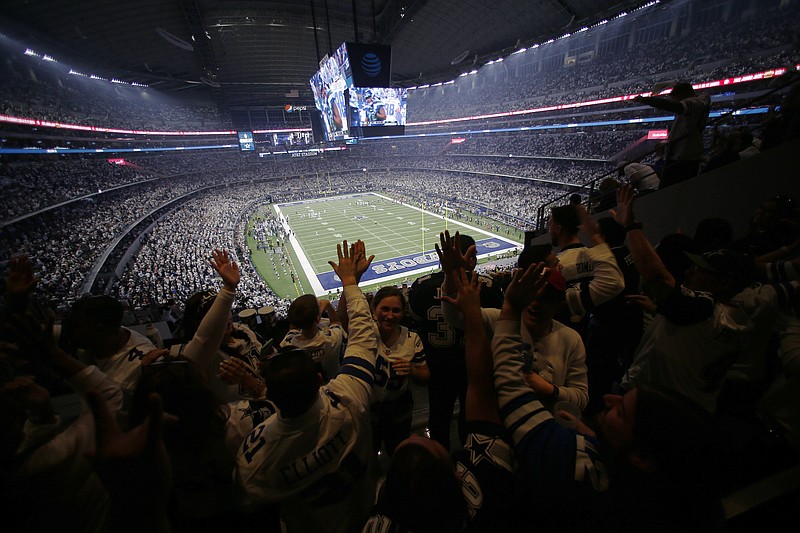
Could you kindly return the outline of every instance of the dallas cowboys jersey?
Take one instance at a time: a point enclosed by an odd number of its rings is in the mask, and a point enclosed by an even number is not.
[[[133,394],[141,374],[141,360],[144,355],[155,348],[151,341],[143,335],[133,330],[128,330],[130,334],[128,342],[110,357],[102,359],[94,358],[86,352],[81,352],[81,360],[87,364],[91,364],[96,366],[118,384],[128,399]]]
[[[462,495],[466,504],[465,532],[502,531],[519,531],[514,496],[514,474],[516,465],[512,448],[500,435],[505,434],[505,428],[484,422],[469,422],[468,427],[468,434],[464,448],[455,455],[455,472],[461,484]],[[404,533],[408,530],[395,522],[388,516],[378,514],[371,516],[361,533]]]
[[[313,531],[346,532],[358,530],[367,518],[374,498],[375,482],[372,473],[373,454],[367,412],[371,401],[376,343],[372,321],[365,297],[356,286],[344,287],[350,318],[350,336],[340,374],[320,389],[317,401],[303,414],[294,418],[285,418],[279,413],[256,427],[245,439],[239,451],[234,477],[244,508],[256,509],[264,504],[279,503],[281,516],[289,531]]]
[[[502,320],[497,322],[492,340],[492,351],[494,355],[495,387],[505,426],[510,431],[520,467],[520,473],[526,485],[545,490],[549,487],[577,484],[598,492],[608,489],[608,473],[600,458],[598,441],[594,438],[560,426],[522,378],[523,360],[518,351],[522,343],[519,321]]]
[[[429,357],[456,357],[463,358],[464,340],[464,334],[462,330],[453,327],[445,319],[442,311],[441,296],[441,288],[445,275],[442,271],[417,278],[411,286],[409,297],[411,314]],[[480,296],[482,308],[501,308],[503,301],[503,296],[491,277],[480,275],[482,284]]]
[[[292,346],[305,350],[312,358],[317,365],[323,376],[325,382],[329,381],[339,373],[342,343],[344,336],[344,331],[339,324],[333,324],[328,327],[320,327],[315,336],[309,339],[303,337],[301,329],[290,329],[280,344],[281,347]]]
[[[396,342],[390,347],[385,346],[378,335],[378,351],[375,365],[374,402],[391,401],[399,399],[408,388],[410,375],[397,375],[391,364],[394,360],[404,360],[411,361],[412,365],[419,366],[426,365],[426,357],[423,345],[419,336],[415,333],[408,330],[405,326],[401,326],[401,332]]]

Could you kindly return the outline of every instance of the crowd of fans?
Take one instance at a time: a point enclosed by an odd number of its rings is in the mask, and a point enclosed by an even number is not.
[[[129,166],[88,159],[4,161],[0,174],[5,194],[0,207],[4,294],[0,395],[3,430],[0,485],[10,516],[38,528],[129,531],[269,530],[348,531],[520,531],[530,529],[532,510],[538,531],[720,530],[720,496],[798,460],[797,356],[800,220],[796,200],[783,195],[763,202],[750,219],[750,233],[735,240],[729,221],[709,218],[688,234],[668,235],[654,249],[634,214],[638,199],[664,188],[656,155],[631,167],[608,164],[613,155],[645,134],[635,129],[470,135],[460,145],[437,137],[363,142],[343,153],[297,159],[253,159],[233,151],[136,157]],[[371,306],[357,284],[371,261],[368,242],[331,248],[331,263],[344,287],[335,306],[272,291],[254,269],[246,237],[267,253],[276,277],[293,276],[286,226],[269,213],[273,203],[375,190],[436,213],[490,225],[492,232],[533,229],[539,208],[572,191],[579,196],[548,211],[551,245],[531,246],[480,278],[467,238],[439,237],[440,271],[377,293]],[[417,118],[513,109],[532,103],[570,101],[584,88],[587,97],[649,88],[663,77],[709,79],[792,59],[797,12],[775,9],[754,20],[730,12],[727,20],[688,30],[681,40],[638,42],[574,67],[552,66],[518,78],[467,79],[441,89],[415,92]],[[90,113],[78,86],[28,85],[6,64],[4,112],[69,122],[171,129],[178,122],[223,123],[213,109],[142,106],[117,92],[94,102]],[[734,127],[707,132],[701,171],[718,170],[797,136],[796,87],[760,131]],[[412,407],[409,382],[440,392],[443,381],[453,387],[445,428],[450,429],[454,397],[459,396],[458,444],[432,431],[432,439],[409,435]],[[158,308],[171,328],[171,342],[122,327],[123,310]],[[48,398],[70,387],[93,406],[72,423],[60,421]],[[232,324],[231,316],[243,309],[268,309],[261,320]],[[578,186],[616,170],[589,199]],[[56,309],[58,325],[36,323],[29,312]],[[580,203],[614,214],[596,223]],[[370,436],[395,433],[384,448]],[[719,71],[699,68],[725,60]]]
[[[191,104],[150,93],[150,89],[113,85],[106,82],[83,79],[79,77],[59,74],[45,67],[40,67],[35,59],[11,55],[3,64],[0,85],[4,97],[0,107],[0,113],[8,115],[71,124],[146,130],[184,131],[188,129],[232,130],[230,118],[220,114],[215,106],[208,104]],[[34,81],[29,78],[32,70],[38,73]]]
[[[119,186],[145,180],[150,176],[146,173],[129,166],[114,165],[104,160],[62,160],[60,161],[31,161],[11,163],[3,165],[2,176],[5,194],[2,200],[2,220],[8,220],[46,208],[67,200],[72,200]]]
[[[755,211],[749,235],[733,241],[730,224],[717,218],[701,222],[692,235],[666,236],[655,251],[636,222],[634,190],[625,184],[617,195],[616,213],[597,224],[580,205],[554,207],[549,227],[553,245],[527,246],[516,261],[521,270],[468,279],[473,250],[445,233],[440,237],[441,297],[420,300],[427,275],[407,289],[381,288],[371,307],[356,285],[371,260],[363,243],[340,247],[331,264],[345,286],[337,307],[313,301],[310,324],[291,311],[295,303],[269,292],[244,255],[242,212],[270,204],[259,197],[260,183],[197,194],[157,223],[144,238],[140,252],[109,296],[95,296],[73,302],[55,330],[59,338],[21,314],[30,296],[57,283],[40,264],[19,256],[11,261],[6,278],[5,337],[14,343],[3,349],[3,360],[11,370],[0,391],[9,445],[4,447],[2,474],[25,483],[3,484],[14,513],[30,524],[44,524],[52,514],[28,513],[28,490],[54,505],[70,501],[79,487],[91,487],[91,508],[62,517],[64,528],[75,518],[83,528],[207,529],[233,523],[244,530],[319,527],[339,522],[344,530],[375,532],[389,525],[452,530],[527,530],[524,512],[538,505],[538,528],[548,531],[586,527],[612,531],[631,526],[706,531],[722,529],[720,497],[798,459],[797,408],[784,403],[796,385],[798,208],[790,197],[771,198]],[[442,332],[459,330],[464,337],[460,442],[410,435],[411,428],[388,419],[381,432],[405,427],[391,446],[372,448],[375,414],[386,412],[380,390],[412,379],[423,386],[442,372],[456,380],[458,363],[442,358]],[[177,321],[176,344],[164,350],[120,324],[124,305],[145,305],[151,296]],[[85,415],[36,446],[30,438],[60,424],[46,393],[66,385],[91,402],[95,418]],[[141,468],[132,468],[106,446],[109,432],[119,439],[134,439],[148,428],[158,440],[162,401],[164,412],[178,416],[162,429],[168,462],[140,447],[124,447]],[[254,331],[274,335],[288,328],[287,339],[349,336],[346,344],[332,352],[338,364],[313,359],[311,347],[272,349]],[[231,313],[238,306],[269,306],[289,316],[282,326],[230,324]],[[276,245],[288,235],[276,218],[261,214],[250,231],[257,241]],[[419,190],[424,173],[369,176],[371,186]],[[471,191],[488,186],[482,177],[459,182],[442,177],[440,195],[469,197]],[[320,501],[317,484],[352,475],[352,483],[336,484],[338,498]],[[74,490],[54,490],[41,483],[65,464],[73,466],[59,481]],[[155,500],[144,510],[121,505],[135,489]],[[488,192],[512,199],[529,194],[510,182]],[[483,289],[500,294],[500,309],[481,308]],[[149,474],[151,467],[172,472],[171,484]],[[285,201],[304,198],[300,189],[278,196]],[[220,243],[233,243],[232,252],[208,252]],[[84,463],[87,450],[105,462]],[[10,421],[27,417],[25,433]],[[422,487],[435,490],[437,505],[417,503],[435,497]],[[404,319],[406,294],[414,314]],[[411,200],[430,201],[429,196],[406,194]],[[425,320],[436,325],[429,336]]]
[[[798,21],[796,9],[788,8],[763,11],[753,16],[735,11],[727,18],[692,28],[682,38],[666,37],[648,42],[637,42],[623,31],[618,38],[626,43],[617,50],[594,56],[591,61],[570,65],[560,62],[556,65],[545,64],[547,59],[552,57],[548,47],[563,47],[563,54],[574,45],[556,42],[525,53],[511,56],[502,63],[485,68],[475,75],[457,79],[455,84],[413,90],[409,98],[409,122],[415,122],[484,114],[570,103],[580,94],[580,100],[590,100],[651,90],[657,82],[678,79],[690,79],[695,83],[796,64],[797,44],[792,29]],[[633,32],[635,24],[622,19],[617,23],[626,24]],[[644,23],[650,15],[646,12],[635,22]],[[496,73],[500,68],[505,73],[523,72],[514,76]],[[705,64],[713,65],[706,70],[701,67]],[[459,103],[457,107],[451,103],[455,98]]]
[[[168,300],[186,301],[189,296],[214,284],[215,274],[203,259],[209,248],[225,243],[232,251],[237,250],[232,256],[240,266],[242,276],[236,308],[274,307],[280,316],[284,316],[288,303],[274,294],[256,272],[247,255],[237,255],[246,249],[237,237],[236,224],[245,206],[253,197],[263,194],[263,185],[253,185],[202,194],[188,201],[159,221],[143,240],[141,249],[112,291],[133,308],[145,308],[152,304],[158,305]]]
[[[414,197],[414,203],[431,205],[449,203],[450,207],[473,213],[490,210],[492,217],[515,227],[531,227],[533,211],[543,202],[567,191],[564,187],[546,186],[536,181],[509,178],[497,179],[497,175],[531,177],[563,183],[582,183],[590,173],[571,163],[535,162],[531,164],[507,165],[488,160],[449,158],[438,162],[419,158],[403,158],[402,164],[391,165],[410,169],[386,171],[384,159],[354,158],[318,161],[322,168],[369,167],[367,172],[329,173],[319,181],[314,162],[278,164],[266,163],[197,174],[191,173],[152,180],[136,171],[119,171],[120,167],[103,162],[62,161],[55,166],[56,177],[65,168],[92,169],[76,176],[72,190],[81,193],[96,185],[107,170],[112,181],[117,175],[129,177],[133,181],[124,188],[80,199],[4,226],[0,232],[5,251],[29,254],[44,274],[41,287],[58,307],[66,305],[85,290],[86,276],[116,239],[124,236],[137,222],[176,198],[223,183],[240,184],[234,190],[242,200],[237,204],[243,208],[247,199],[272,197],[273,202],[302,198],[311,191],[326,195],[377,188],[406,198],[408,191],[421,191]],[[190,234],[204,230],[187,223],[198,220],[168,215],[160,224],[167,233]],[[6,198],[9,211],[15,215],[30,214],[26,211],[13,211],[24,201],[14,202],[15,198],[37,198],[30,190],[11,187]],[[137,304],[158,297],[169,297],[176,288],[165,283],[156,291],[129,298]],[[203,194],[205,204],[211,204],[220,192],[215,188]],[[501,191],[518,191],[513,202],[499,200]],[[28,166],[44,174],[48,166],[40,163]],[[234,232],[226,232],[225,242],[234,243]],[[179,207],[179,212],[192,213],[192,207]],[[285,175],[282,179],[275,176],[276,167]],[[42,177],[41,183],[55,183]],[[442,168],[461,172],[443,172]],[[146,269],[149,262],[141,259]]]

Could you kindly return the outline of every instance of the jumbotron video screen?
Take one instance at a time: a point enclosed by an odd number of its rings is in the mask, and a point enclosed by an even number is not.
[[[352,129],[362,126],[400,125],[404,126],[406,122],[408,90],[404,88],[364,88],[350,87],[349,92],[350,121]]]

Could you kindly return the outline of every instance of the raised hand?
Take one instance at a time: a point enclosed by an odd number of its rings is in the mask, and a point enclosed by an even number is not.
[[[23,296],[31,292],[35,287],[40,279],[33,274],[33,267],[27,255],[22,255],[9,260],[9,265],[8,278],[6,284],[6,289],[9,295],[15,297]]]
[[[235,292],[240,280],[240,273],[237,264],[231,260],[227,251],[215,249],[212,254],[212,258],[209,262],[222,279],[224,287]]]
[[[633,188],[627,184],[623,184],[617,191],[617,205],[616,209],[610,211],[612,216],[616,222],[623,226],[628,226],[635,222],[633,210],[634,198],[635,196]]]
[[[545,270],[545,263],[542,263],[530,265],[526,271],[519,269],[515,270],[511,282],[507,288],[505,294],[503,309],[509,308],[518,314],[531,303],[537,295],[544,287],[550,272],[550,269]]]
[[[356,265],[356,276],[357,282],[360,282],[362,276],[366,271],[374,258],[374,255],[370,255],[367,259],[365,245],[363,241],[359,240],[353,245],[355,251]]]
[[[604,242],[598,223],[589,213],[583,205],[577,205],[575,208],[580,220],[579,230],[589,239],[599,244],[599,243]]]
[[[462,267],[455,278],[454,283],[458,295],[454,298],[444,294],[441,295],[441,299],[454,305],[466,316],[471,313],[480,312],[480,292],[482,284],[477,273],[473,273],[469,279],[466,272]]]
[[[232,358],[222,362],[219,366],[218,374],[222,381],[231,385],[238,385],[247,391],[251,391],[258,395],[264,392],[265,386],[263,379],[255,373],[255,371],[246,363],[242,360],[237,358]]]
[[[442,270],[448,273],[466,267],[467,263],[464,254],[461,253],[460,246],[460,233],[456,232],[452,238],[447,229],[444,233],[440,233],[440,245],[435,244],[435,249],[441,264]]]
[[[338,264],[331,260],[329,263],[342,282],[343,287],[351,285],[357,285],[359,276],[357,276],[359,259],[358,255],[360,254],[359,249],[356,244],[348,247],[348,243],[345,239],[341,244],[337,244],[337,248]]]

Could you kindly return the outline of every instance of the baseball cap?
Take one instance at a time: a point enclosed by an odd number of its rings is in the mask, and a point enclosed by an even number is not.
[[[637,163],[630,163],[624,167],[624,172],[626,177],[631,182],[636,182],[655,174],[654,169],[648,165]]]

